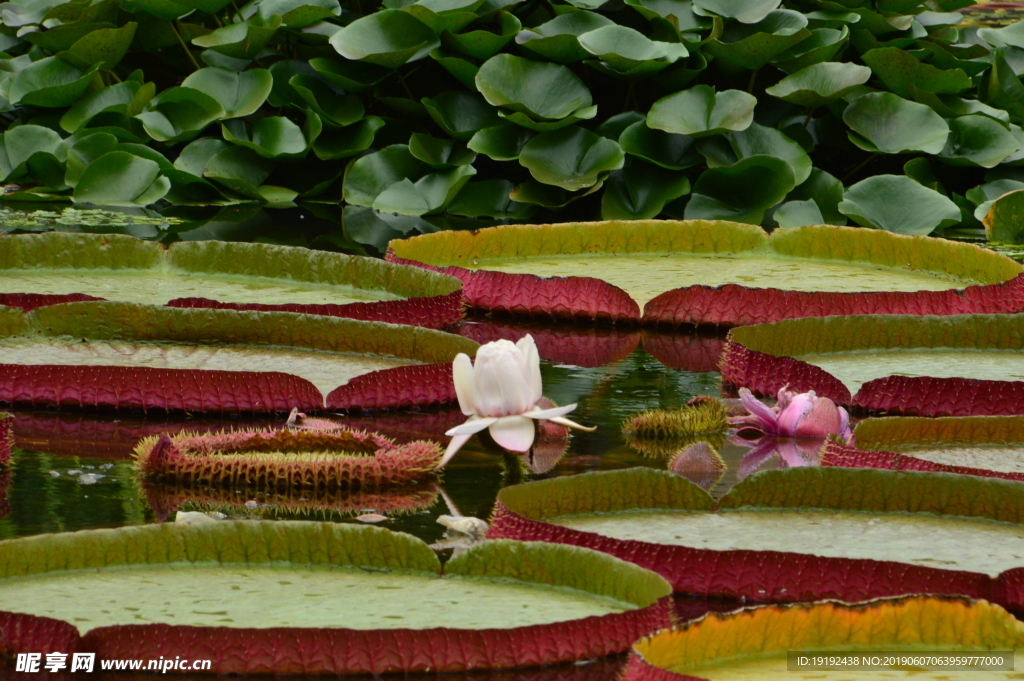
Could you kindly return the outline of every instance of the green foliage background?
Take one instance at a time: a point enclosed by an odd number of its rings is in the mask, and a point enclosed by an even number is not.
[[[499,222],[668,217],[729,219],[777,228],[819,223],[856,224],[910,234],[977,233],[996,199],[1024,187],[1024,23],[983,26],[958,12],[967,0],[417,0],[255,0],[241,6],[233,0],[22,0],[0,4],[0,109],[7,125],[0,148],[0,181],[10,184],[6,201],[61,201],[110,206],[259,204],[283,208],[299,202],[343,203],[344,241],[384,248],[389,239],[438,229],[477,227]],[[1008,194],[987,235],[1002,242],[1021,238],[1016,194]]]

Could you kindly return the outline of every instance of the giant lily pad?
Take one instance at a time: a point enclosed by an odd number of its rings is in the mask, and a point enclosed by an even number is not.
[[[625,681],[707,681],[711,679],[762,679],[774,678],[833,679],[861,677],[922,679],[965,678],[970,675],[994,678],[1013,676],[1006,664],[1024,647],[1024,626],[1001,607],[982,601],[919,596],[857,604],[819,603],[749,609],[724,615],[712,614],[698,622],[657,633],[638,642],[621,678]],[[961,655],[981,657],[976,665],[954,667],[923,664],[862,665],[860,661],[880,651],[897,656]],[[810,651],[812,663],[796,669],[788,665],[795,651]],[[836,664],[813,665],[816,655]],[[985,657],[1001,660],[998,664],[983,666]]]
[[[8,623],[27,615],[70,621],[73,648],[95,651],[101,659],[121,657],[158,658],[168,644],[189,657],[210,659],[213,674],[377,674],[391,672],[455,671],[552,664],[622,652],[637,638],[671,622],[669,587],[659,576],[596,552],[537,543],[488,542],[450,560],[443,569],[428,545],[406,534],[330,523],[226,521],[192,526],[166,524],[50,535],[1,543],[3,596],[0,600],[5,631],[40,631],[36,628],[12,629]],[[27,643],[47,649],[67,642],[68,631],[51,625],[50,639],[9,637],[8,648],[21,653]],[[100,601],[67,598],[68,591],[100,590],[128,608],[112,608]],[[395,645],[373,645],[384,636]],[[324,607],[308,607],[315,596]],[[211,607],[195,608],[197,598]]]
[[[388,259],[435,268],[461,278],[470,307],[524,315],[616,319],[640,319],[653,323],[735,325],[797,317],[874,312],[916,314],[955,314],[971,312],[1014,312],[1024,310],[1022,267],[1010,259],[978,247],[923,237],[900,236],[876,230],[822,226],[777,230],[769,237],[758,227],[727,222],[662,220],[503,226],[476,231],[440,232],[391,242]]]
[[[1008,542],[1022,542],[1024,487],[1011,481],[864,469],[800,467],[783,471],[766,471],[745,479],[716,503],[706,491],[672,473],[643,468],[558,478],[504,488],[500,493],[488,537],[546,540],[597,549],[650,568],[669,580],[677,593],[746,599],[764,602],[788,602],[829,598],[850,601],[905,594],[930,593],[987,598],[1018,609],[1023,602],[1017,589],[1006,588],[1024,573],[1024,558],[1016,557]]]
[[[888,417],[867,419],[860,422],[855,431],[856,447],[836,441],[828,442],[822,453],[821,465],[956,473],[1013,480],[1024,480],[1024,416],[973,416],[933,418],[909,417]]]
[[[921,416],[1024,415],[1024,355],[1021,344],[1024,315],[979,315],[941,317],[876,315],[793,320],[732,330],[722,361],[723,379],[768,395],[787,384],[796,391],[814,390],[840,404],[858,407],[869,411]]]
[[[66,302],[62,296],[87,294],[93,298],[178,307],[202,307],[324,314],[442,328],[461,318],[458,283],[411,269],[397,268],[373,259],[269,245],[222,242],[179,242],[170,248],[124,236],[48,233],[0,237],[0,292],[56,295],[49,303]],[[16,300],[0,301],[4,304],[21,306]]]
[[[5,465],[10,462],[11,454],[11,450],[14,439],[12,426],[15,418],[11,414],[0,412],[0,465]]]
[[[4,364],[0,364],[0,403],[46,407],[266,413],[303,409],[391,408],[449,402],[454,399],[450,363],[459,349],[473,352],[475,343],[433,330],[332,317],[281,313],[195,309],[190,310],[125,303],[91,302],[45,307],[29,313],[0,307]]]

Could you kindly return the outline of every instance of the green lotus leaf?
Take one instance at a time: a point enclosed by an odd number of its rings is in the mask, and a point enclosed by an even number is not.
[[[866,67],[854,64],[833,62],[824,62],[809,66],[784,78],[777,84],[766,89],[766,93],[797,105],[811,107],[821,106],[842,98],[857,86],[866,83],[871,75],[871,70]]]
[[[69,106],[82,96],[92,80],[94,74],[103,64],[94,64],[87,70],[81,70],[58,57],[45,57],[20,70],[13,78],[6,96],[12,104],[50,108],[59,108]]]
[[[430,57],[434,60],[459,81],[462,85],[471,90],[476,90],[475,78],[479,68],[478,64],[461,55],[454,55],[445,53],[441,48],[430,51]]]
[[[297,60],[283,59],[272,64],[268,70],[272,77],[272,86],[266,102],[273,107],[291,106],[298,109],[304,109],[308,106],[306,102],[290,83],[291,79],[297,75],[317,76],[318,73],[311,64]],[[360,62],[346,62],[359,67]],[[333,84],[335,83],[323,76],[327,80]]]
[[[538,121],[525,114],[519,112],[507,113],[503,111],[498,112],[499,117],[530,130],[541,132],[557,130],[585,120],[593,119],[596,115],[597,106],[593,105],[578,110],[566,117],[555,121]]]
[[[760,22],[779,6],[780,2],[773,0],[694,0],[693,4],[695,9],[726,18],[731,18],[745,24],[754,24]]]
[[[843,112],[843,121],[861,137],[850,137],[854,142],[863,148],[881,153],[903,153],[915,151],[937,154],[945,147],[949,134],[949,125],[928,106],[908,101],[894,94],[888,92],[867,94],[854,100]]]
[[[895,599],[882,599],[854,605],[834,601],[767,606],[758,610],[706,618],[687,626],[663,631],[635,643],[633,655],[645,661],[643,670],[634,675],[628,669],[623,676],[628,681],[654,674],[684,678],[740,678],[786,668],[789,651],[805,650],[850,664],[879,650],[934,651],[956,651],[947,654],[978,655],[977,642],[1007,650],[1024,648],[1024,637],[1016,620],[1004,609],[987,601],[930,596],[914,596]],[[924,623],[942,621],[946,626],[935,628]],[[807,671],[811,674],[828,675],[828,671]],[[763,636],[764,632],[779,632],[777,636]],[[716,641],[713,647],[706,644],[710,639]]]
[[[447,209],[449,214],[471,217],[485,217],[520,220],[530,218],[535,211],[532,206],[512,200],[510,194],[514,186],[509,180],[498,179],[473,182],[469,182],[450,204]]]
[[[1013,119],[1018,122],[1024,119],[1024,86],[1016,75],[1013,69],[1007,61],[1004,47],[994,51],[992,55],[991,68],[982,81],[981,92],[981,97],[985,102],[1008,112]]]
[[[467,147],[472,150],[485,155],[494,160],[505,161],[518,159],[524,145],[535,136],[533,132],[517,125],[507,123],[482,129],[475,133],[467,143]]]
[[[141,22],[145,21],[144,17],[148,14],[162,21],[167,22],[184,17],[195,10],[187,0],[180,3],[173,0],[127,0],[123,3],[123,7],[127,12],[138,16],[134,17]]]
[[[356,20],[331,37],[330,43],[338,53],[347,59],[363,61],[388,68],[395,69],[408,62],[421,59],[440,44],[436,33],[428,26],[410,14],[400,10],[386,9]]]
[[[423,98],[422,102],[431,118],[450,136],[458,140],[468,140],[482,129],[498,125],[500,121],[496,110],[479,95],[462,91],[450,91],[441,93],[431,98]]]
[[[625,0],[625,4],[633,8],[647,20],[668,19],[672,18],[680,33],[695,32],[712,24],[709,20],[697,16],[693,10],[693,3],[689,0]]]
[[[47,30],[29,33],[24,36],[25,40],[52,53],[64,51],[80,39],[94,31],[106,28],[114,28],[113,24],[102,22],[78,23],[55,26]]]
[[[525,204],[554,208],[561,208],[599,190],[605,184],[602,178],[595,185],[576,192],[570,192],[558,186],[546,184],[533,180],[524,181],[519,183],[511,190],[509,195],[512,200]]]
[[[211,158],[219,152],[234,147],[221,139],[210,137],[204,137],[191,142],[184,147],[174,162],[173,167],[197,177],[202,177],[207,164]]]
[[[625,71],[651,61],[667,65],[689,55],[685,46],[680,43],[672,43],[652,41],[636,30],[623,26],[614,25],[597,29],[579,36],[580,45],[588,52],[598,57],[615,69]]]
[[[147,133],[156,140],[170,143],[191,140],[209,125],[225,116],[225,111],[219,102],[201,91],[185,87],[174,87],[160,93],[146,105],[144,112],[135,117],[142,122]]]
[[[260,0],[257,7],[257,15],[267,20],[275,15],[280,15],[284,27],[291,29],[299,29],[319,21],[341,15],[341,8],[338,0]],[[246,9],[243,7],[242,13],[246,16]]]
[[[618,137],[618,142],[625,153],[647,160],[665,168],[676,170],[682,170],[701,163],[702,159],[695,146],[694,139],[686,135],[669,133],[648,127],[643,119],[628,126]]]
[[[1024,189],[1017,189],[1002,195],[991,202],[983,220],[986,232],[986,236],[990,241],[1011,244],[1017,244],[1024,243]]]
[[[844,24],[841,29],[837,30],[833,28],[816,28],[812,30],[810,36],[775,56],[771,63],[786,72],[791,74],[818,63],[831,61],[844,49],[849,39],[850,29]]]
[[[344,180],[343,195],[346,202],[353,205],[372,206],[379,194],[395,183],[421,175],[424,164],[410,153],[408,145],[391,145],[381,150],[362,157],[353,162],[346,171]]]
[[[484,0],[416,0],[410,3],[405,0],[385,0],[384,6],[388,8],[395,8],[407,12],[418,19],[433,30],[437,34],[448,31],[452,32],[461,30],[478,18],[475,11],[483,4]]]
[[[271,40],[282,23],[281,16],[264,17],[257,15],[241,23],[232,24],[209,33],[192,39],[192,44],[209,49],[236,59],[252,59],[258,55]]]
[[[325,129],[317,138],[313,145],[313,151],[320,160],[331,160],[351,157],[363,152],[372,145],[377,131],[384,127],[384,122],[381,118],[374,116],[369,116],[350,126],[340,129]]]
[[[250,130],[244,121],[235,119],[222,124],[222,133],[226,141],[251,149],[264,158],[303,158],[321,131],[319,119],[314,112],[308,112],[305,126],[300,126],[285,117],[277,116],[261,118],[252,125]]]
[[[815,201],[809,199],[786,201],[779,205],[772,215],[772,219],[777,223],[780,228],[790,228],[824,224],[826,221]]]
[[[733,69],[754,70],[759,69],[785,51],[809,37],[811,33],[807,28],[807,18],[802,14],[789,10],[774,10],[759,22],[750,24],[732,24],[726,27],[720,38],[711,39],[704,48],[720,62]]]
[[[595,112],[583,115],[593,105],[590,92],[579,78],[567,67],[556,64],[536,62],[507,54],[499,54],[484,63],[476,76],[476,87],[490,104],[510,109],[523,117],[509,117],[513,122],[520,123],[522,118],[554,122],[576,114],[577,118],[591,118]]]
[[[781,201],[796,185],[792,166],[784,160],[770,156],[756,155],[742,159],[732,166],[710,168],[699,176],[693,188],[693,195],[685,207],[685,219],[724,219],[742,223],[760,224],[767,209]]]
[[[910,87],[914,100],[920,103],[926,104],[945,118],[977,114],[983,115],[1005,124],[1009,124],[1010,117],[1007,111],[995,108],[977,100],[967,99],[953,95],[937,95],[918,89],[912,85]]]
[[[71,187],[75,187],[82,174],[91,163],[108,152],[115,151],[118,146],[118,139],[113,135],[101,132],[85,133],[72,142],[69,139],[65,178],[65,183]]]
[[[369,63],[318,57],[309,61],[309,65],[313,67],[319,74],[329,82],[345,90],[355,93],[361,93],[369,90],[391,73],[389,69]]]
[[[812,169],[811,159],[800,145],[776,129],[763,126],[757,123],[752,124],[742,131],[726,133],[723,137],[729,144],[736,160],[758,155],[772,156],[785,161],[791,166],[796,184],[801,184],[808,178]],[[734,159],[730,159],[723,165],[732,165]]]
[[[615,25],[613,21],[600,14],[587,11],[565,13],[534,28],[521,31],[516,37],[516,42],[522,50],[531,56],[564,64],[580,61],[590,56],[589,52],[583,48],[578,39],[581,35],[600,28]]]
[[[289,83],[305,102],[309,108],[323,120],[333,125],[342,127],[352,125],[363,118],[365,111],[362,101],[359,97],[340,91],[320,78],[309,74],[297,74],[290,79]]]
[[[600,135],[614,140],[618,140],[626,129],[635,123],[645,121],[646,116],[636,111],[627,111],[613,116],[606,119],[595,128],[595,132]]]
[[[684,174],[648,164],[635,163],[621,170],[613,171],[606,182],[601,205],[601,215],[604,220],[650,219],[660,214],[666,204],[690,192],[690,182]]]
[[[983,221],[994,201],[1007,193],[1024,188],[1024,181],[1009,179],[999,179],[977,186],[967,191],[966,198],[976,205],[974,216],[978,221]]]
[[[905,50],[894,47],[887,47],[871,50],[862,55],[862,59],[893,93],[906,98],[912,97],[910,90],[911,85],[921,90],[938,94],[955,94],[973,86],[971,79],[961,69],[943,70],[921,62]]]
[[[247,116],[257,111],[270,93],[273,83],[273,78],[270,72],[264,69],[253,69],[239,73],[216,67],[209,67],[194,72],[184,79],[181,85],[203,92],[219,102],[225,111],[225,118],[233,118]]]
[[[129,22],[119,28],[103,28],[93,31],[79,39],[64,52],[60,56],[81,69],[89,69],[95,64],[102,64],[101,69],[110,70],[119,64],[127,53],[135,34],[138,24],[134,22]]]
[[[98,205],[125,206],[145,206],[154,203],[160,199],[170,190],[171,184],[169,180],[161,175],[159,166],[156,162],[136,156],[125,151],[111,151],[99,157],[84,170],[77,182],[73,196],[74,203],[90,203]]]
[[[752,95],[738,90],[727,90],[717,94],[712,86],[699,85],[692,88],[659,99],[652,105],[647,118],[647,127],[677,134],[700,137],[731,131],[745,130],[752,122],[754,109],[757,101]]]
[[[1009,47],[1024,48],[1024,29],[1018,21],[999,28],[985,27],[979,28],[976,35],[994,48]]]
[[[946,163],[952,165],[979,166],[989,168],[996,166],[1020,150],[1021,146],[1013,134],[1000,123],[986,116],[980,115],[971,115],[956,118],[949,122],[950,135],[945,147],[938,157]]]
[[[462,53],[479,60],[485,60],[495,55],[518,34],[522,27],[521,21],[513,14],[505,11],[498,11],[490,21],[497,30],[493,32],[489,30],[478,29],[459,33],[448,31],[444,32],[441,37],[442,45],[448,48]]]
[[[823,218],[820,222],[807,224],[823,224],[846,225],[846,217],[838,209],[838,205],[842,201],[845,189],[841,181],[825,171],[814,168],[807,180],[795,188],[787,197],[787,201],[800,201],[813,200]]]
[[[5,161],[8,166],[4,169],[6,176],[17,175],[23,170],[26,163],[36,154],[44,154],[54,156],[59,161],[65,160],[67,156],[66,146],[58,133],[48,128],[35,125],[22,125],[9,129],[3,136],[3,147],[4,153],[0,160]]]
[[[917,235],[926,235],[938,228],[959,224],[961,218],[960,209],[947,197],[923,186],[906,176],[878,175],[866,179],[848,188],[838,209],[861,225],[882,229],[900,234]]]
[[[110,111],[124,114],[128,113],[128,107],[142,86],[138,82],[129,80],[89,94],[77,100],[62,117],[60,121],[61,128],[68,132],[73,133],[85,125],[95,116],[101,113]]]
[[[212,180],[245,198],[258,201],[263,200],[257,189],[270,174],[273,169],[273,163],[259,155],[251,149],[243,146],[230,146],[215,153],[208,159],[202,172],[203,176]]]
[[[372,207],[377,211],[407,215],[423,215],[441,210],[455,197],[476,171],[472,166],[459,166],[453,169],[441,172],[427,174],[414,182],[407,178],[398,181],[384,189],[374,200]]]
[[[539,182],[560,187],[568,191],[575,191],[595,185],[600,179],[602,174],[623,167],[624,153],[616,142],[576,126],[572,126],[539,134],[524,145],[519,156],[519,163],[528,169],[533,177]]]
[[[415,133],[410,137],[409,146],[409,151],[415,157],[435,169],[449,169],[456,166],[470,165],[477,155],[464,146],[451,140],[434,138],[424,133]]]

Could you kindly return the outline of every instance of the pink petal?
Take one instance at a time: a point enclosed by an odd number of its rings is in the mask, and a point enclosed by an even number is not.
[[[813,393],[803,393],[792,397],[787,407],[779,413],[777,420],[778,434],[782,436],[796,436],[797,429],[803,419],[807,417],[814,407],[816,399]]]
[[[523,416],[508,416],[498,419],[490,426],[489,431],[496,443],[508,450],[520,452],[528,451],[533,443],[535,436],[535,426],[533,421]]]
[[[471,360],[465,353],[459,353],[453,362],[453,380],[460,408],[464,415],[472,415],[476,413],[473,406],[473,378],[474,372]]]
[[[470,433],[466,435],[457,435],[452,438],[440,462],[436,467],[436,469],[442,468],[472,436]]]
[[[747,411],[760,422],[760,429],[767,434],[774,434],[778,432],[777,421],[778,417],[776,413],[762,403],[753,395],[749,389],[744,388],[740,388],[739,393],[742,404]]]
[[[830,399],[822,397],[814,400],[812,407],[806,415],[797,424],[792,434],[796,437],[825,437],[831,434],[840,434],[842,430],[842,416],[838,408]]]
[[[777,396],[776,412],[780,412],[788,406],[791,400],[796,394],[792,392],[788,391],[788,384],[779,389]]]

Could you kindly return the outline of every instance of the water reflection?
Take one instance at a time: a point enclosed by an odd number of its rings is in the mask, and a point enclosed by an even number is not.
[[[737,435],[729,437],[730,443],[749,450],[743,455],[737,467],[737,477],[741,480],[755,472],[764,468],[765,464],[773,461],[778,469],[818,465],[819,453],[825,442],[826,438],[782,438],[771,436],[765,436],[752,440],[745,439]]]

